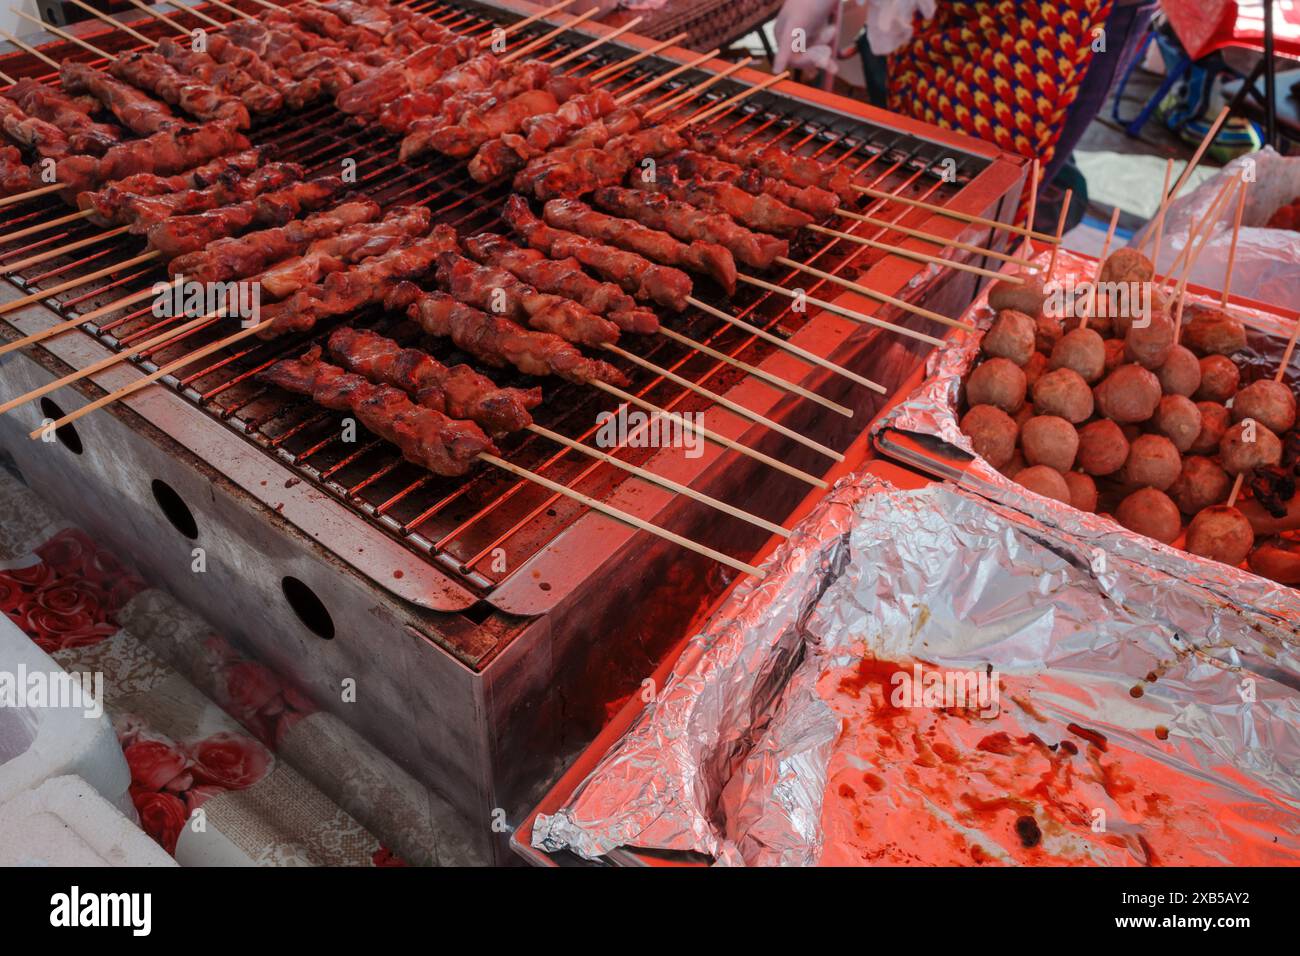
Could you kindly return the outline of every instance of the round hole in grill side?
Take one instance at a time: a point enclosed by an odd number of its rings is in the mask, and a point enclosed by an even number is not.
[[[323,639],[330,640],[335,636],[335,627],[331,616],[323,603],[309,586],[298,579],[291,576],[282,577],[281,585],[284,596],[299,619],[308,629]]]
[[[158,478],[151,481],[152,493],[160,509],[176,530],[190,540],[196,539],[198,534],[197,524],[192,512],[178,493],[169,485]]]
[[[83,445],[76,430],[72,425],[68,424],[55,429],[55,436],[65,447],[75,454],[80,455],[84,452]],[[38,403],[44,420],[55,421],[61,418],[66,414],[63,409],[47,397],[42,397]]]

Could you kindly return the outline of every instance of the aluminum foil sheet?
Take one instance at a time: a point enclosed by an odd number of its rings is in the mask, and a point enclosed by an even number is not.
[[[732,598],[688,648],[663,691],[557,814],[537,819],[533,846],[595,857],[622,846],[701,852],[724,864],[1134,864],[1300,864],[1300,672],[1289,662],[1298,634],[1278,635],[1265,616],[1123,555],[1098,560],[1092,542],[946,484],[903,492],[867,472],[842,482],[769,562],[767,577]],[[972,693],[960,701],[942,688],[964,678]]]
[[[959,403],[963,379],[979,358],[980,339],[995,316],[987,304],[985,289],[963,317],[981,330],[975,334],[956,328],[927,361],[927,377],[914,393],[883,415],[872,428],[876,443],[889,455],[901,458],[915,467],[943,472],[943,459],[956,460],[962,484],[1005,505],[1016,508],[1114,554],[1149,563],[1175,576],[1212,590],[1224,599],[1251,606],[1290,624],[1300,625],[1300,591],[1278,585],[1244,569],[1229,567],[1129,531],[1110,518],[1082,511],[1032,492],[1008,478],[975,453],[959,426]],[[1231,311],[1246,323],[1249,352],[1233,357],[1241,365],[1256,365],[1274,372],[1290,337],[1291,326],[1276,314],[1234,306]],[[909,433],[930,441],[937,440],[958,450],[956,454],[935,449],[929,462],[898,453],[888,440],[893,431]],[[1097,260],[1060,251],[1054,277],[1090,279]],[[1295,389],[1300,387],[1300,375],[1293,363],[1284,379]],[[1189,302],[1217,303],[1217,299],[1188,293]],[[1037,261],[1047,262],[1045,252]]]

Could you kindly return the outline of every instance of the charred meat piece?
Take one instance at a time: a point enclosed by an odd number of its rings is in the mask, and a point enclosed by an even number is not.
[[[330,353],[343,367],[372,381],[400,388],[422,405],[438,410],[453,418],[474,421],[492,435],[499,436],[527,427],[533,421],[528,411],[542,402],[541,389],[500,388],[488,378],[463,364],[449,367],[420,349],[403,348],[396,342],[376,333],[343,326],[332,332],[328,343]]]
[[[165,129],[146,138],[122,143],[112,148],[100,158],[88,156],[68,156],[58,161],[57,181],[64,185],[63,193],[70,198],[99,184],[119,180],[138,174],[173,175],[206,163],[220,156],[246,150],[250,147],[248,139],[231,127],[217,123],[209,123],[198,127],[178,127]]]
[[[273,297],[282,298],[345,267],[388,252],[402,244],[427,233],[431,216],[425,207],[396,207],[383,220],[357,224],[317,240],[309,245],[303,254],[274,264],[259,275],[261,286]]]
[[[200,250],[176,257],[169,263],[168,270],[171,275],[183,274],[197,281],[214,282],[254,276],[259,271],[305,251],[312,243],[352,226],[379,218],[381,211],[377,203],[370,201],[347,202],[284,225],[254,231],[241,236],[219,239]]]
[[[464,239],[463,248],[477,261],[506,269],[523,281],[543,292],[564,296],[580,303],[588,309],[613,321],[621,331],[651,335],[659,330],[658,317],[651,311],[641,307],[616,284],[595,279],[585,273],[577,260],[572,258],[551,259],[535,249],[519,247],[504,237],[488,232]]]
[[[573,97],[565,101],[553,112],[529,117],[521,123],[517,134],[506,133],[483,144],[469,164],[469,173],[476,182],[488,182],[500,176],[516,172],[533,158],[562,143],[573,132],[586,126],[618,108],[612,94],[604,90],[596,90]]]
[[[678,311],[685,310],[693,290],[689,276],[677,269],[648,262],[642,256],[592,240],[574,233],[552,227],[534,215],[522,197],[512,195],[503,208],[503,219],[528,245],[554,259],[571,257],[643,301],[653,301]]]
[[[617,185],[627,173],[647,159],[661,157],[681,149],[686,144],[681,136],[669,127],[650,127],[612,138],[601,147],[564,147],[533,159],[515,178],[515,189],[521,192],[530,192],[543,202],[553,198],[577,197],[602,186]]]
[[[423,275],[430,270],[440,254],[458,248],[454,228],[439,224],[427,236],[343,270],[331,273],[321,285],[303,288],[285,300],[262,309],[264,328],[258,334],[265,339],[289,332],[310,330],[322,319],[349,313],[384,300],[386,294],[396,283]]]
[[[137,52],[118,57],[108,66],[112,75],[141,89],[149,91],[165,102],[200,120],[226,122],[242,130],[251,126],[251,119],[247,108],[238,98],[222,93],[205,83],[200,82],[179,72],[157,53],[143,53]]]
[[[701,133],[692,136],[693,146],[702,153],[714,156],[733,164],[753,168],[765,176],[801,187],[815,187],[833,192],[845,203],[854,203],[859,195],[852,185],[852,175],[843,165],[830,166],[810,158],[793,155],[773,145],[733,145],[715,134]]]
[[[812,217],[766,195],[753,195],[729,183],[707,182],[699,179],[679,180],[668,170],[661,169],[656,177],[649,182],[637,176],[632,184],[638,189],[661,192],[671,198],[711,212],[723,213],[750,229],[780,236],[790,235],[812,222]]]
[[[383,105],[378,120],[383,128],[393,134],[405,133],[417,119],[440,114],[445,104],[456,95],[485,89],[504,74],[499,57],[486,53],[474,57],[447,71],[428,87],[415,89]]]
[[[368,77],[359,81],[339,96],[336,103],[341,112],[375,118],[385,105],[410,92],[425,88],[434,83],[446,72],[460,63],[461,57],[455,48],[447,46],[431,46],[413,51],[399,61],[387,64]]]
[[[599,346],[617,341],[619,332],[617,325],[591,312],[573,300],[540,292],[503,269],[479,264],[450,251],[438,257],[437,281],[458,300],[482,309],[510,317],[536,330],[550,332],[576,344]]]
[[[633,220],[606,215],[577,200],[567,199],[554,199],[544,204],[543,217],[549,225],[633,252],[649,260],[702,273],[711,277],[730,294],[734,294],[737,277],[735,262],[730,252],[721,245],[697,241],[685,244],[665,232],[649,228]]]
[[[403,159],[431,150],[456,158],[469,157],[484,143],[493,138],[516,130],[524,118],[553,111],[560,105],[552,93],[543,89],[528,91],[505,101],[481,114],[471,113],[458,124],[427,130],[421,128],[421,123],[417,122],[408,136],[403,141],[400,154]]]
[[[54,125],[66,135],[71,151],[98,156],[121,141],[121,132],[116,127],[94,121],[89,114],[92,108],[84,98],[73,97],[33,79],[25,78],[20,80],[4,93],[26,114]]]
[[[0,129],[14,141],[34,151],[42,157],[57,159],[67,155],[70,151],[69,140],[65,133],[52,123],[27,114],[18,104],[4,97],[0,97]]]
[[[174,115],[167,105],[143,93],[134,87],[100,71],[79,63],[65,62],[60,69],[60,77],[63,90],[68,93],[89,93],[102,103],[124,126],[138,136],[147,137],[159,132],[184,125],[183,121]]]
[[[273,87],[255,79],[237,65],[220,63],[206,53],[193,50],[190,45],[165,36],[158,43],[155,52],[176,70],[209,85],[219,93],[237,97],[250,113],[260,115],[274,114],[284,106],[285,97]]]
[[[0,146],[0,195],[12,195],[28,191],[32,186],[32,174],[30,169],[24,164],[22,155],[15,146]]]
[[[302,210],[319,207],[337,191],[341,185],[338,177],[322,177],[265,193],[249,200],[189,215],[173,216],[150,226],[146,232],[150,246],[167,259],[198,250],[220,238],[239,234],[254,225],[282,225],[295,218]]]
[[[118,221],[118,211],[128,196],[156,196],[181,191],[206,188],[225,178],[248,175],[259,166],[261,158],[260,150],[252,149],[213,160],[173,176],[163,176],[147,173],[136,174],[114,182],[100,190],[80,192],[75,199],[79,209],[91,211],[90,221],[101,226],[111,225]]]
[[[244,19],[231,21],[223,26],[220,35],[232,43],[251,51],[270,65],[284,70],[291,79],[298,81],[314,80],[325,93],[335,96],[352,85],[353,78],[343,66],[341,60],[315,51],[299,42],[301,31],[272,27],[256,20]]]
[[[693,150],[686,150],[668,159],[684,178],[694,178],[729,183],[753,195],[767,195],[793,208],[804,212],[817,219],[824,219],[834,214],[840,200],[834,192],[814,186],[797,186],[767,176],[756,169],[742,167]]]
[[[496,367],[512,366],[529,375],[555,375],[574,382],[603,381],[623,388],[628,384],[626,377],[609,363],[588,358],[566,340],[552,334],[526,329],[499,315],[491,315],[463,303],[444,293],[426,293],[409,282],[395,287],[388,299],[389,307],[403,307],[428,335],[450,338],[457,347],[488,365]]]
[[[309,397],[317,404],[332,410],[352,412],[368,430],[398,446],[404,458],[438,475],[452,477],[467,474],[481,453],[497,451],[490,440],[474,422],[451,419],[439,411],[416,404],[401,390],[387,385],[376,385],[364,378],[322,360],[318,345],[298,359],[280,361],[258,374],[260,380]]]
[[[267,62],[253,50],[235,43],[221,33],[213,31],[207,35],[207,53],[218,63],[240,69],[253,79],[283,95],[285,104],[291,109],[300,109],[320,98],[323,92],[321,81],[316,78],[295,79],[285,70]]]
[[[594,203],[601,208],[653,228],[663,230],[683,241],[702,241],[716,243],[730,250],[735,260],[752,268],[769,269],[779,257],[788,256],[789,246],[787,240],[752,231],[738,224],[725,214],[706,212],[692,205],[674,200],[663,194],[616,187],[604,187],[593,194]]]
[[[200,189],[183,190],[154,196],[121,195],[113,222],[126,225],[133,234],[144,234],[153,225],[173,215],[186,215],[252,199],[264,193],[281,188],[302,178],[303,170],[298,164],[273,163],[258,169],[246,177],[232,172],[218,179],[216,183]]]

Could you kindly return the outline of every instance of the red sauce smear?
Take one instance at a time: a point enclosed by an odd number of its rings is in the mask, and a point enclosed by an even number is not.
[[[1084,728],[1074,723],[1067,724],[1067,730],[1079,737],[1090,742],[1100,750],[1104,752],[1107,750],[1107,738],[1099,732],[1090,729]]]

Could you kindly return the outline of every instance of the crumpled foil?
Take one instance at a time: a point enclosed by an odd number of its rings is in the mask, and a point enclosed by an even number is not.
[[[620,846],[695,851],[724,864],[1274,864],[1300,861],[1300,672],[1293,657],[1300,635],[1274,619],[1171,577],[1141,555],[1098,558],[1092,542],[946,484],[902,492],[868,472],[843,480],[768,562],[766,576],[733,596],[682,655],[667,686],[558,813],[536,820],[533,846],[596,857]],[[1000,695],[995,708],[916,707],[894,710],[873,676],[882,662],[889,669],[965,670],[995,676]]]
[[[981,330],[973,334],[957,328],[947,337],[945,347],[934,351],[927,361],[927,377],[914,393],[884,414],[872,427],[877,444],[893,430],[941,441],[960,450],[960,457],[973,459],[960,479],[962,485],[1088,541],[1110,553],[1149,563],[1170,574],[1215,591],[1221,598],[1250,606],[1290,622],[1300,624],[1300,591],[1274,583],[1243,569],[1230,567],[1128,531],[1110,518],[1082,511],[1035,493],[1012,481],[975,453],[959,426],[959,403],[963,381],[979,357],[980,340],[995,315],[987,305],[986,288],[963,317]],[[1240,364],[1256,364],[1274,371],[1290,336],[1291,328],[1274,314],[1233,305],[1231,310],[1246,323],[1249,353],[1235,357]],[[1061,250],[1054,276],[1090,279],[1097,261]],[[1188,292],[1188,301],[1217,305],[1218,300]],[[1294,364],[1284,378],[1295,389],[1300,383]],[[1046,263],[1047,253],[1038,256],[1038,262]]]

